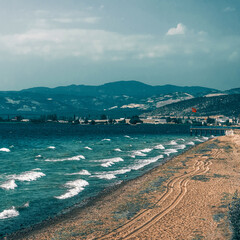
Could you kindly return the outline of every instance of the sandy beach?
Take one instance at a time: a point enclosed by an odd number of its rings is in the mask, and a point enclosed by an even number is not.
[[[185,239],[231,239],[233,229],[229,220],[229,206],[240,190],[240,136],[237,132],[232,136],[223,136],[212,139],[204,143],[198,145],[138,178],[122,184],[118,187],[108,193],[104,194],[85,208],[78,208],[73,210],[59,218],[47,222],[30,230],[17,233],[5,239]]]

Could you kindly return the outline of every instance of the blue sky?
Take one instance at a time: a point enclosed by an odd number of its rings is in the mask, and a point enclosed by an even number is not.
[[[240,87],[240,2],[236,0],[142,0],[36,0],[0,0],[0,90],[18,90],[31,87],[40,86],[54,87],[59,85],[82,84],[96,85],[121,80],[136,80],[154,85],[173,84],[183,86],[191,86],[195,85],[223,89]]]

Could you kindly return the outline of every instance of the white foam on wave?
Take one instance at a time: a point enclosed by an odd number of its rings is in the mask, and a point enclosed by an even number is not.
[[[12,207],[12,208],[4,210],[3,212],[0,212],[0,219],[4,219],[11,218],[19,216],[19,212],[14,208],[16,207]]]
[[[113,150],[119,152],[123,151],[119,148],[117,148],[115,149]]]
[[[142,151],[140,152],[147,153],[153,150],[154,149],[149,148],[146,148],[139,151]]]
[[[186,147],[186,145],[182,144],[180,144],[176,146],[176,149],[185,149]]]
[[[68,173],[64,175],[87,175],[85,176],[90,175],[92,174],[89,172],[90,171],[85,170],[81,170],[80,172],[74,173]]]
[[[165,149],[165,147],[161,144],[157,145],[153,148],[156,149]]]
[[[126,135],[123,137],[128,138],[132,138],[130,136]]]
[[[86,149],[91,150],[93,149],[87,146],[83,148],[85,148]]]
[[[158,156],[147,159],[137,161],[139,162],[137,163],[133,166],[132,165],[131,169],[136,170],[138,170],[154,162],[155,162],[164,157],[163,155],[158,155]]]
[[[17,187],[17,183],[16,185],[15,180],[11,179],[13,180],[9,180],[0,185],[0,189],[1,188],[5,190],[12,190],[16,188]]]
[[[93,162],[102,162],[101,166],[104,167],[109,167],[115,164],[115,163],[125,161],[120,157],[117,157],[108,159],[97,160]]]
[[[71,161],[78,161],[82,159],[84,159],[86,158],[82,155],[79,155],[71,157],[67,158],[55,159],[47,159],[43,161],[52,162],[56,162]]]
[[[202,137],[204,140],[208,140],[210,138],[208,137],[204,137],[206,136]]]
[[[6,148],[1,148],[0,151],[3,152],[10,152],[10,149]]]
[[[86,181],[81,179],[77,179],[79,180],[70,181],[65,184],[64,183],[64,187],[68,188],[69,189],[65,194],[58,196],[54,197],[56,198],[59,199],[65,199],[70,198],[74,196],[79,194],[82,190],[83,191],[85,186],[89,185],[90,184]]]
[[[186,144],[188,145],[194,145],[196,144],[192,141],[191,141]]]
[[[177,145],[177,142],[175,140],[171,140],[173,141],[170,141],[169,145]]]
[[[166,149],[164,152],[164,154],[168,155],[168,156],[173,153],[177,153],[178,151],[175,149]]]
[[[142,156],[142,157],[146,156],[146,154],[141,152],[142,151],[133,151],[132,155],[130,156],[133,158],[135,158],[137,156]]]
[[[114,174],[110,173],[103,173],[94,175],[96,177],[100,179],[105,179],[110,180],[111,179],[115,179],[116,177]]]
[[[41,158],[43,156],[41,155],[38,155],[34,157],[38,158]]]
[[[195,141],[201,142],[205,142],[204,141],[197,138],[196,137]]]
[[[180,141],[185,141],[185,139],[181,138],[176,140]]]
[[[111,139],[103,139],[100,141],[111,141]]]
[[[57,147],[53,146],[49,146],[48,149],[55,149]]]
[[[40,172],[30,171],[26,171],[28,172],[24,172],[18,175],[14,174],[13,175],[9,175],[8,178],[11,179],[21,181],[34,181],[41,177],[46,176],[44,173]]]

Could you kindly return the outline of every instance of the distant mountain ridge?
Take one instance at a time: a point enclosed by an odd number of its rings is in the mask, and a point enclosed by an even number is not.
[[[40,87],[25,89],[20,92],[29,92],[43,94],[65,94],[69,93],[74,94],[81,94],[81,96],[98,96],[103,94],[116,95],[128,95],[136,97],[144,97],[151,96],[155,94],[166,94],[174,92],[184,92],[195,95],[213,92],[219,92],[215,89],[196,86],[190,87],[184,87],[172,85],[153,86],[137,81],[120,81],[108,83],[101,85],[97,86],[83,85],[78,85],[62,86],[54,88]]]
[[[196,86],[191,87],[185,86],[186,87],[171,85],[153,86],[137,81],[119,81],[104,84],[99,86],[81,85],[60,86],[55,88],[39,87],[31,88],[18,91],[0,91],[0,114],[50,114],[55,113],[59,115],[68,115],[75,114],[79,116],[84,116],[89,115],[96,116],[104,113],[112,117],[118,117],[131,116],[137,114],[141,114],[148,111],[152,111],[159,107],[169,104],[208,95],[228,94],[235,93],[238,89],[229,90],[225,92],[215,89]]]
[[[212,97],[200,97],[182,101],[180,102],[174,103],[158,108],[154,111],[143,114],[142,116],[146,117],[153,116],[205,116],[218,115],[233,116],[237,117],[240,113],[240,94],[232,94],[230,95],[224,95]],[[192,112],[192,108],[196,108],[197,112]]]

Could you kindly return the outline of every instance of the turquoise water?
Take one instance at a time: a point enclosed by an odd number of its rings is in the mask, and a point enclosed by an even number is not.
[[[181,152],[194,145],[207,140],[207,137],[190,137],[184,127],[178,134],[168,132],[177,132],[172,126],[155,128],[143,126],[134,128],[125,125],[116,127],[114,131],[112,126],[82,126],[54,124],[6,124],[0,124],[0,236],[25,228],[62,213],[68,208],[82,203],[91,197],[95,196],[108,187],[112,186],[141,175],[148,170],[164,162],[168,158]]]

